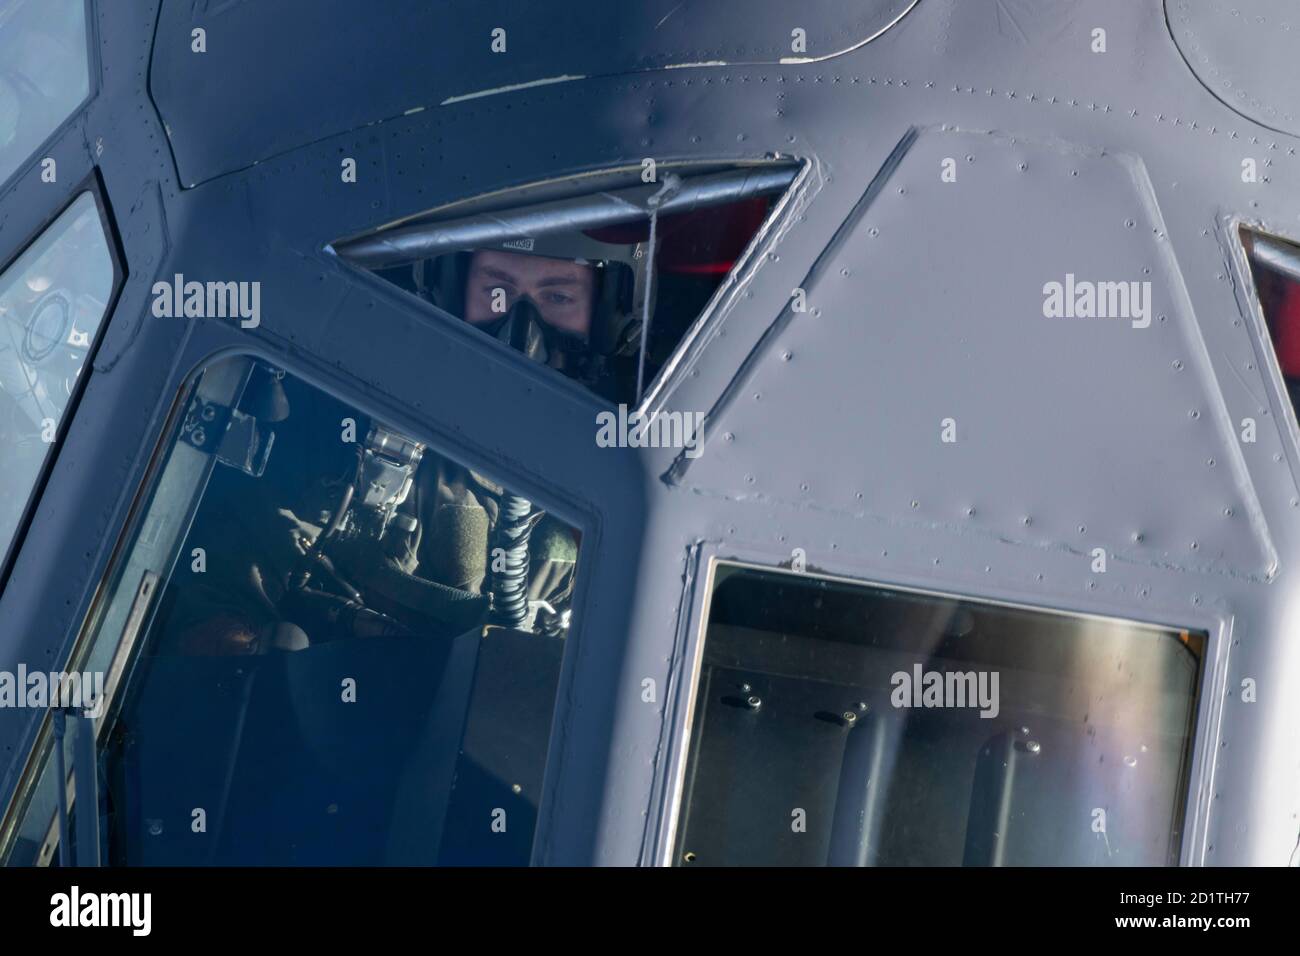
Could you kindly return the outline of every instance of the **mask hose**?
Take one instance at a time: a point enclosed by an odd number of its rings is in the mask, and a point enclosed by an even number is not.
[[[529,561],[529,547],[531,503],[520,496],[507,493],[501,497],[492,555],[492,573],[495,616],[498,622],[507,627],[520,628],[526,623],[528,615],[527,594],[527,581]]]

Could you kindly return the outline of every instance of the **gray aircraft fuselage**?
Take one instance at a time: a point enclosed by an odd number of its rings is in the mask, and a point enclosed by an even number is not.
[[[1185,865],[1286,865],[1300,836],[1300,649],[1294,559],[1300,560],[1300,434],[1260,311],[1238,227],[1300,238],[1300,18],[1284,0],[1259,0],[1229,14],[1208,0],[936,0],[566,3],[92,1],[91,96],[0,189],[0,262],[8,263],[81,191],[93,189],[110,224],[123,281],[4,578],[0,604],[0,669],[62,666],[93,609],[182,389],[216,354],[250,352],[516,486],[583,530],[582,557],[532,857],[541,864],[659,864],[669,857],[711,561],[787,569],[799,548],[809,573],[1207,633],[1178,860]],[[776,156],[803,164],[769,226],[645,402],[647,409],[703,414],[703,450],[600,447],[594,439],[600,400],[336,256],[331,244],[469,197],[600,170],[758,162]],[[156,316],[152,286],[177,274],[196,281],[260,282],[259,323]],[[18,790],[44,711],[0,709],[0,803]],[[42,182],[40,158],[57,159],[58,181]],[[345,158],[356,159],[355,182],[339,176]],[[789,308],[794,289],[805,291],[807,311]]]

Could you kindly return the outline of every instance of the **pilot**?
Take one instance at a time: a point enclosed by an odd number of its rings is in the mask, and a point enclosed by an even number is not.
[[[444,311],[462,319],[536,360],[557,370],[610,401],[633,403],[641,328],[640,318],[653,295],[647,242],[635,230],[611,226],[603,230],[539,236],[445,254],[418,262],[410,269],[409,287]]]
[[[255,553],[231,582],[205,582],[221,599],[184,595],[178,626],[181,654],[245,654],[298,649],[332,638],[400,633],[460,633],[488,620],[559,636],[567,626],[579,537],[575,530],[480,474],[374,421],[359,451],[357,474],[312,479],[298,499],[252,506],[245,478],[239,506],[204,532],[204,537],[230,536],[218,549]],[[422,261],[412,268],[416,289],[445,310],[542,363],[609,397],[618,395],[637,352],[638,243],[608,243],[582,236],[574,240],[530,240],[527,253],[509,242]]]
[[[531,358],[569,375],[588,371],[598,269],[589,261],[530,255],[501,249],[480,249],[471,254],[465,278],[462,319],[524,351]],[[478,473],[425,451],[407,510],[421,522],[398,556],[403,565],[429,568],[440,583],[477,593],[482,589],[486,572],[477,559],[465,561],[467,533],[476,541],[499,526],[499,510],[505,490]],[[568,600],[577,537],[566,527],[536,511],[532,521],[534,601],[547,596]]]
[[[445,277],[461,295],[442,296],[442,302],[455,306],[466,322],[520,350],[534,360],[595,387],[601,385],[607,369],[593,337],[602,286],[606,286],[614,266],[605,261],[526,253],[505,248],[481,248],[459,256],[463,279],[458,269]],[[478,594],[489,584],[493,564],[502,561],[497,538],[505,490],[477,472],[426,451],[410,497],[402,509],[417,519],[416,529],[389,552],[391,557],[406,573],[417,573],[448,586]],[[578,543],[576,531],[533,509],[528,518],[530,562],[527,599],[542,603],[544,620],[569,603]]]
[[[503,563],[509,563],[501,537],[503,509],[527,510],[517,516],[519,532],[526,533],[528,568],[520,600],[525,602],[524,624],[557,633],[566,627],[578,545],[578,533],[477,472],[425,448],[409,491],[397,506],[398,517],[384,537],[383,556],[377,563],[372,552],[342,559],[355,570],[356,583],[378,597],[377,603],[387,608],[384,566],[472,596],[490,590],[501,599]],[[598,364],[591,352],[599,267],[588,260],[543,256],[493,248],[471,251],[464,265],[463,292],[458,297],[462,319],[542,363],[574,377],[587,377]],[[410,602],[408,581],[398,589]],[[499,621],[501,608],[493,608]]]
[[[563,358],[584,351],[589,347],[594,306],[595,266],[585,261],[536,256],[495,249],[483,249],[472,252],[465,287],[464,320],[492,334],[499,334],[509,320],[510,311],[523,302],[530,303],[543,336],[549,339],[547,363],[564,371]]]
[[[266,503],[236,531],[227,520],[205,534],[231,534],[227,548],[254,551],[258,557],[224,594],[251,592],[250,601],[200,602],[186,617],[181,653],[242,654],[298,649],[336,637],[413,633],[460,633],[487,620],[559,636],[567,626],[578,545],[577,532],[486,477],[376,422],[361,445],[357,475],[312,482],[301,498],[285,508]],[[459,255],[460,269],[445,276],[457,285],[451,298],[464,320],[567,375],[586,376],[596,367],[589,357],[599,267],[590,261],[526,254],[506,249],[482,249]],[[526,554],[527,572],[513,576],[503,573],[513,562],[508,541],[501,541],[503,508],[511,511]],[[515,614],[493,605],[515,581]],[[342,508],[346,519],[332,536],[330,524]],[[354,486],[344,501],[344,486]]]

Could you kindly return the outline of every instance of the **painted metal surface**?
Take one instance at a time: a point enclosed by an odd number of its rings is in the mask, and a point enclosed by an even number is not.
[[[727,16],[708,3],[677,0],[614,4],[593,0],[544,5],[504,2],[468,7],[455,3],[397,0],[359,31],[347,29],[356,9],[338,0],[297,0],[272,6],[235,0],[203,3],[193,12],[183,3],[164,5],[158,26],[161,35],[179,37],[202,25],[239,43],[214,43],[203,58],[192,57],[188,44],[158,44],[153,51],[150,86],[175,152],[182,180],[189,186],[335,134],[446,103],[593,77],[686,68],[698,64],[772,65],[787,59],[825,59],[859,47],[882,35],[914,6],[917,0],[872,0],[849,4],[831,0],[810,0],[802,5],[797,22],[779,30],[781,0],[748,3],[741,17]],[[804,30],[804,50],[792,51],[790,31]],[[496,30],[504,52],[494,52],[489,41]],[[382,61],[384,70],[355,68]]]
[[[1210,92],[1244,117],[1269,128],[1294,135],[1300,132],[1300,79],[1293,65],[1300,56],[1300,11],[1285,0],[1267,0],[1242,6],[1215,0],[1166,0],[1166,11],[1172,35],[1191,70]]]
[[[652,863],[665,828],[710,557],[778,566],[803,547],[810,568],[849,578],[1204,629],[1211,635],[1182,862],[1285,864],[1300,834],[1295,559],[1300,551],[1297,429],[1260,318],[1234,225],[1241,220],[1290,238],[1300,235],[1300,141],[1265,115],[1229,108],[1190,73],[1158,0],[1034,3],[1023,0],[923,0],[869,44],[851,46],[902,10],[901,4],[830,4],[739,15],[701,4],[569,8],[566,31],[509,3],[476,4],[470,17],[423,6],[371,12],[367,31],[347,30],[354,4],[311,3],[311,14],[270,23],[272,5],[210,2],[93,4],[100,91],[46,147],[61,167],[57,184],[41,184],[35,158],[0,195],[0,256],[7,263],[97,169],[128,274],[78,407],[0,598],[0,667],[64,661],[95,596],[178,391],[193,370],[220,350],[252,349],[542,500],[585,530],[573,643],[565,662],[534,858],[543,863]],[[653,407],[708,412],[703,456],[685,464],[670,450],[597,448],[594,397],[326,253],[326,244],[467,196],[645,158],[751,161],[777,151],[808,163],[787,204],[652,401]],[[262,282],[261,327],[152,317],[149,287],[171,275]],[[1152,324],[1043,316],[1043,285],[1066,277],[1151,282]],[[13,792],[37,728],[39,714],[0,710],[0,800]],[[842,54],[812,63],[778,63],[795,27]],[[1265,57],[1251,64],[1256,88],[1286,90],[1288,65]],[[559,74],[584,77],[438,105],[453,97]],[[510,51],[492,58],[489,29],[514,15]],[[656,47],[641,42],[662,16],[688,25]],[[697,55],[769,62],[668,69]],[[1091,547],[1114,555],[1106,575],[1089,572]],[[1243,30],[1223,48],[1240,63],[1252,35]],[[793,288],[807,289],[810,313],[789,311]],[[190,53],[193,28],[207,29],[208,54]],[[1259,422],[1255,444],[1236,440],[1245,417]],[[956,419],[958,443],[940,444],[942,418]],[[357,158],[357,183],[340,181],[342,158]],[[640,694],[646,677],[666,691],[651,705]],[[1260,682],[1257,703],[1240,700],[1245,677]],[[1106,53],[1092,52],[1094,29],[1106,30]],[[940,178],[948,157],[956,159],[956,182]],[[1262,175],[1242,182],[1248,157]]]

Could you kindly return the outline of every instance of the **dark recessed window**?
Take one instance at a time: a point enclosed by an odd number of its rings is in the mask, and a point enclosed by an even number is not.
[[[1178,860],[1199,680],[1206,638],[1202,633],[721,564],[717,566],[695,699],[673,857],[678,865],[1166,865]]]
[[[156,483],[90,618],[85,650],[70,668],[99,681],[105,703],[100,721],[74,720],[65,742],[95,736],[93,751],[72,750],[63,764],[82,785],[99,780],[99,806],[80,794],[65,818],[56,802],[59,767],[46,734],[7,849],[9,863],[48,863],[57,850],[79,865],[260,865],[527,864],[530,859],[562,658],[567,644],[581,534],[579,530],[495,480],[314,386],[254,358],[234,357],[210,364],[187,394]],[[91,812],[104,847],[72,846]]]
[[[645,394],[750,245],[798,170],[792,163],[688,176],[661,172],[661,181],[537,202],[516,197],[517,205],[502,206],[510,197],[493,196],[491,211],[479,212],[474,203],[456,205],[455,214],[414,221],[335,245],[337,252],[535,360],[583,384],[612,403],[634,404]]]

